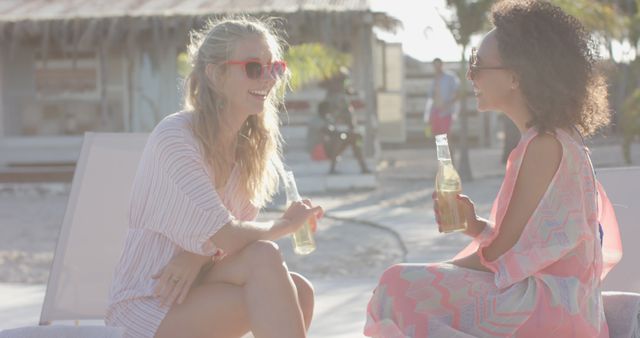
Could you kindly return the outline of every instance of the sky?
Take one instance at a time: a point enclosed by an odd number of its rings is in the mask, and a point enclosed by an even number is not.
[[[437,57],[445,61],[460,61],[461,49],[456,43],[439,14],[440,13],[446,16],[450,14],[446,7],[445,0],[370,0],[373,11],[387,12],[387,13],[403,22],[404,28],[395,34],[377,31],[377,37],[389,42],[402,42],[404,53],[421,61],[431,61]],[[613,59],[617,62],[628,62],[636,57],[627,42],[621,43],[614,40],[613,47]],[[607,59],[609,55],[606,46],[602,45],[600,49],[600,56]],[[478,45],[482,35],[472,37],[471,45]]]
[[[437,57],[447,61],[460,61],[461,49],[456,43],[439,14],[448,15],[444,0],[371,0],[372,10],[385,12],[397,18],[403,22],[404,30],[398,31],[396,35],[378,31],[378,37],[388,42],[402,42],[405,54],[422,61],[430,61]]]

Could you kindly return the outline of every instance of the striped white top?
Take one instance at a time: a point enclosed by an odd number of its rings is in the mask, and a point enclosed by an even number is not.
[[[205,164],[200,147],[191,130],[190,124],[193,116],[192,112],[180,112],[167,117],[158,124],[151,134],[144,149],[134,181],[129,210],[129,227],[123,252],[115,271],[109,299],[109,309],[120,302],[152,296],[156,281],[150,277],[162,268],[176,255],[184,250],[211,257],[217,251],[210,239],[218,230],[233,219],[254,220],[259,210],[240,192],[238,167],[234,168],[226,185],[219,195],[215,188],[213,175]]]

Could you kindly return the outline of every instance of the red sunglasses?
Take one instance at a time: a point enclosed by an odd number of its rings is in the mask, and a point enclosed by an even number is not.
[[[225,62],[225,64],[235,65],[239,65],[244,66],[245,71],[247,78],[252,79],[265,79],[263,78],[278,79],[285,75],[286,69],[286,63],[283,61],[275,61],[271,63],[266,64],[262,64],[258,61],[254,60],[242,61],[230,60]]]

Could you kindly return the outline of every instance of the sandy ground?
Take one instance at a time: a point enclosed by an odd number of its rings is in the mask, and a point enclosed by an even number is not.
[[[59,232],[63,219],[70,188],[69,184],[44,184],[10,184],[0,185],[0,225],[2,232],[0,239],[0,283],[46,284]],[[403,253],[396,238],[387,232],[363,224],[326,218],[321,221],[316,237],[318,247],[315,252],[307,256],[298,256],[293,253],[290,238],[284,238],[278,241],[290,269],[301,273],[313,279],[322,279],[356,277],[375,277],[388,265],[401,261]],[[262,212],[259,219],[272,219],[278,217],[278,212]]]
[[[0,184],[0,283],[46,284],[48,274],[60,227],[62,223],[71,184],[55,183],[34,184]],[[417,221],[429,223],[430,195],[437,166],[434,155],[435,149],[429,147],[421,149],[401,149],[384,152],[378,167],[378,179],[381,187],[372,191],[332,193],[315,197],[334,215],[347,219],[354,213],[358,219],[370,209],[372,215],[379,215],[365,220],[383,224],[392,224],[392,228],[403,236],[404,243],[410,248],[413,235],[404,234],[403,226]],[[323,219],[317,235],[318,251],[310,255],[302,257],[293,254],[289,237],[278,241],[291,270],[301,272],[313,279],[376,277],[388,265],[406,259],[411,262],[427,256],[411,254],[404,258],[400,242],[389,232],[357,222]],[[470,150],[470,158],[476,181],[464,183],[465,190],[478,204],[480,214],[487,216],[505,166],[499,162],[501,149],[486,148]],[[613,142],[600,142],[604,144],[592,147],[592,159],[596,168],[623,165],[620,147]],[[441,236],[435,236],[429,251],[430,261],[443,259],[453,252],[452,248],[461,245],[455,236],[446,237],[450,245],[444,242]],[[636,144],[632,149],[632,157],[636,166],[640,161],[640,145]],[[415,210],[425,210],[425,220],[415,220]],[[265,212],[258,218],[265,219],[277,217],[277,213]],[[378,214],[381,209],[393,210],[395,214]],[[271,207],[282,208],[281,201]],[[423,236],[415,236],[417,241],[423,241]],[[443,249],[442,253],[438,255],[437,248]],[[396,204],[404,207],[392,209]],[[403,210],[409,215],[403,218]]]
[[[440,236],[435,229],[430,198],[436,166],[433,148],[421,149],[402,149],[383,153],[378,169],[379,188],[372,191],[350,191],[313,196],[313,200],[324,206],[333,217],[323,219],[316,237],[318,250],[309,256],[297,256],[292,253],[289,237],[278,241],[290,269],[304,274],[316,285],[317,315],[311,328],[310,337],[348,338],[362,337],[361,331],[364,323],[364,310],[378,276],[389,265],[404,260],[408,262],[432,262],[450,258],[469,240],[457,235]],[[66,206],[70,186],[66,184],[0,184],[0,287],[4,287],[0,292],[0,329],[37,324],[49,269]],[[504,167],[499,161],[500,149],[474,149],[470,154],[475,181],[463,183],[465,192],[473,198],[481,215],[488,216],[489,208],[501,181]],[[592,159],[596,168],[623,165],[618,145],[605,144],[593,149]],[[640,163],[640,145],[635,145],[632,152],[635,164]],[[266,212],[259,217],[265,219],[277,217],[278,213]],[[385,228],[378,228],[370,224],[383,224]]]
[[[53,256],[69,193],[69,184],[8,184],[0,185],[0,227],[1,231],[0,242],[0,282],[39,284],[47,282],[48,272]]]

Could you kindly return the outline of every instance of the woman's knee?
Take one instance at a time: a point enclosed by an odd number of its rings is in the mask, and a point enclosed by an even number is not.
[[[304,318],[305,326],[308,330],[313,316],[314,308],[314,289],[310,281],[309,281],[304,277],[296,273],[290,273],[291,278],[295,285],[298,297],[298,301]]]
[[[380,283],[384,283],[396,280],[400,277],[402,273],[405,268],[405,265],[401,264],[395,264],[386,269],[383,273],[380,279]]]
[[[313,304],[315,291],[310,281],[303,276],[297,273],[290,273],[290,274],[293,281],[296,287],[299,299],[301,303],[309,303]]]
[[[280,267],[284,267],[284,263],[283,258],[278,246],[275,242],[259,240],[247,246],[244,253],[247,257],[249,264],[252,269],[275,268]]]

